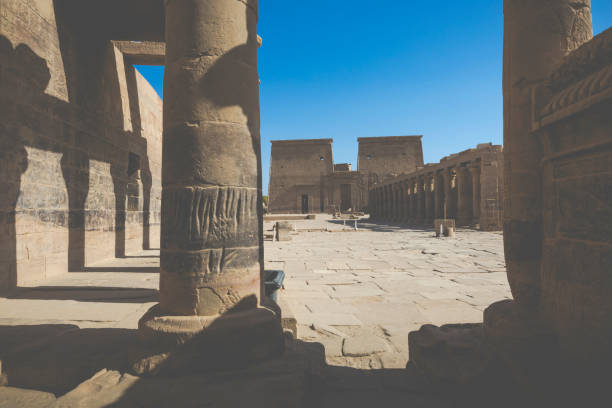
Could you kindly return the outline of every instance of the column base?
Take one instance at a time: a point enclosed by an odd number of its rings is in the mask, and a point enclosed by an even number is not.
[[[280,316],[269,309],[263,307],[213,316],[171,316],[163,314],[159,305],[155,305],[139,320],[139,327],[142,343],[142,349],[133,354],[131,368],[135,375],[180,375],[220,370],[241,368],[263,360],[279,356],[283,353],[284,345]]]
[[[561,362],[557,348],[557,343],[552,333],[546,329],[543,323],[539,320],[537,309],[522,310],[514,300],[505,300],[494,303],[485,309],[483,323],[485,339],[492,351],[503,364],[516,383],[526,388],[530,388],[537,384],[541,384],[543,379],[549,378],[555,371],[563,372],[563,368],[559,366]]]

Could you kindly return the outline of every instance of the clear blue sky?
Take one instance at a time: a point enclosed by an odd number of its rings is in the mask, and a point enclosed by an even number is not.
[[[425,1],[401,0],[355,0],[348,2],[317,0],[302,2],[287,0],[260,0],[260,17],[258,31],[263,39],[259,62],[261,85],[261,123],[264,191],[266,195],[269,178],[270,139],[333,138],[334,161],[357,164],[357,137],[423,134],[424,162],[437,162],[442,157],[485,142],[502,143],[502,92],[501,88],[503,23],[502,0],[474,0],[468,3],[454,0]],[[612,0],[591,0],[595,35],[612,25]],[[163,67],[137,67],[161,95],[163,78]]]

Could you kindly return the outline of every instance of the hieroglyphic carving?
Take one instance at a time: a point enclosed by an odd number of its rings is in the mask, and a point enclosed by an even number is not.
[[[167,189],[163,192],[162,203],[162,216],[168,220],[162,232],[163,248],[168,249],[170,245],[185,250],[193,250],[234,247],[246,247],[257,245],[258,222],[257,215],[257,190],[253,188],[233,187],[186,187],[178,189]]]

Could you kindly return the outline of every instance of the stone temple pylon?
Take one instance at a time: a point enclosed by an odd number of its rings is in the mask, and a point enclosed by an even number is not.
[[[259,82],[257,68],[257,0],[166,0],[166,68],[164,80],[164,113],[161,240],[160,303],[144,315],[139,324],[145,347],[152,349],[133,366],[137,373],[184,372],[237,367],[282,353],[283,344],[280,315],[260,305],[261,275],[263,271],[260,137],[259,132]]]

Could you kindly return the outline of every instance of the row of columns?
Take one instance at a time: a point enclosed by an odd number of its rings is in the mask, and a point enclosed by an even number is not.
[[[452,168],[406,178],[374,187],[370,192],[370,212],[372,219],[385,222],[428,224],[432,223],[434,219],[449,218],[456,220],[457,225],[471,225],[480,223],[481,189],[480,174],[481,176],[480,161]]]

